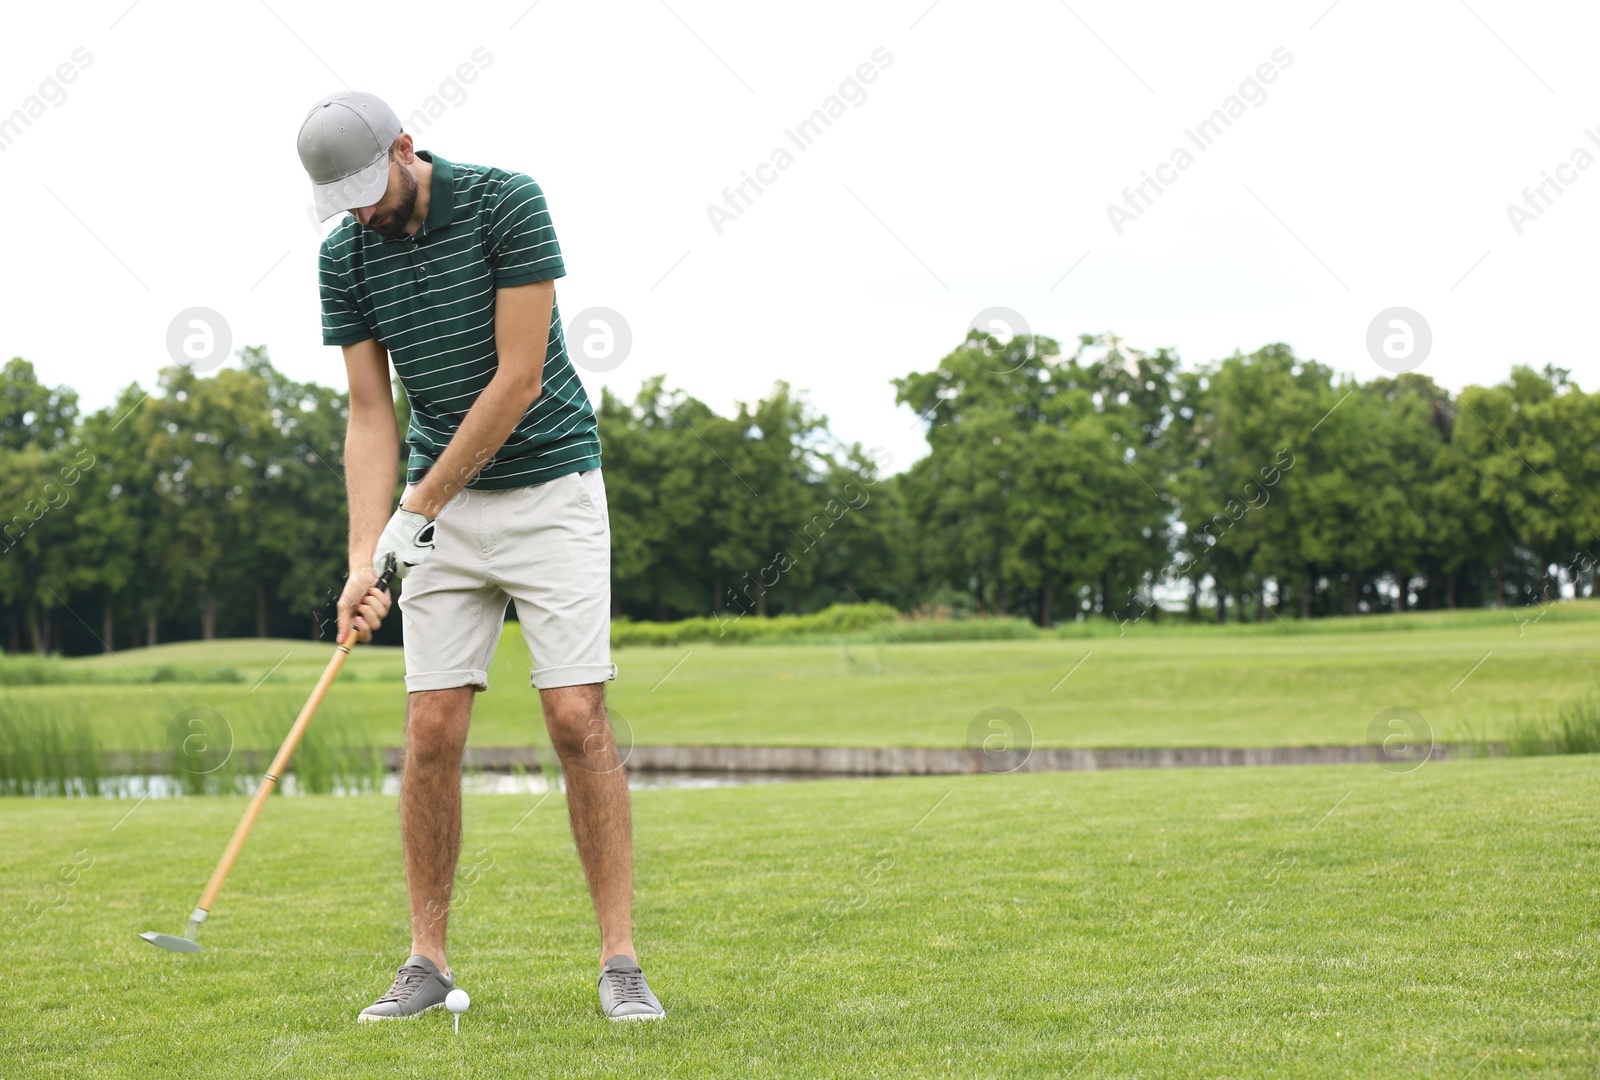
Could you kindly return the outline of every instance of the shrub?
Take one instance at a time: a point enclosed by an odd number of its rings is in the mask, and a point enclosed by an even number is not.
[[[876,600],[863,604],[835,604],[819,612],[798,615],[698,617],[672,622],[634,622],[622,616],[612,621],[611,641],[614,647],[633,645],[673,646],[687,642],[706,641],[725,644],[787,644],[890,641],[934,641],[1032,639],[1040,635],[1037,627],[1022,618],[916,619],[904,617],[890,605]]]
[[[157,683],[242,683],[245,677],[232,666],[203,666],[166,664],[143,668],[86,663],[82,660],[66,660],[58,656],[37,656],[0,654],[0,686],[16,686]]]

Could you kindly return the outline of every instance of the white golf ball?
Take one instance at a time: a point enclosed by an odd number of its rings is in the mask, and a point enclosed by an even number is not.
[[[458,988],[450,991],[445,1000],[445,1005],[450,1012],[458,1014],[464,1012],[469,1008],[470,1002],[469,995],[463,990]]]

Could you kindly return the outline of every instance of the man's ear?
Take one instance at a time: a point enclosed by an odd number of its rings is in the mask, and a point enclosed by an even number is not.
[[[394,157],[401,163],[405,165],[411,165],[415,163],[414,141],[410,134],[402,132],[397,138],[392,148]]]

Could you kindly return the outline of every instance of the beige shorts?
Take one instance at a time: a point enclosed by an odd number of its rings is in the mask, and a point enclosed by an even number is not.
[[[434,552],[403,579],[398,603],[402,614],[407,689],[411,692],[467,687],[487,688],[489,666],[499,641],[509,601],[515,603],[522,634],[532,658],[531,683],[537,689],[597,683],[616,678],[617,669],[610,659],[610,540],[607,503],[601,469],[567,474],[538,485],[490,491],[464,490],[438,515]]]

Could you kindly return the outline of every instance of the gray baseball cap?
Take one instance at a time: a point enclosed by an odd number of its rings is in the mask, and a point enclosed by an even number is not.
[[[326,220],[346,210],[373,205],[382,199],[388,185],[388,150],[402,131],[401,122],[389,106],[373,94],[356,91],[339,91],[318,101],[307,114],[296,141],[300,158],[313,183],[314,204],[320,220]]]

